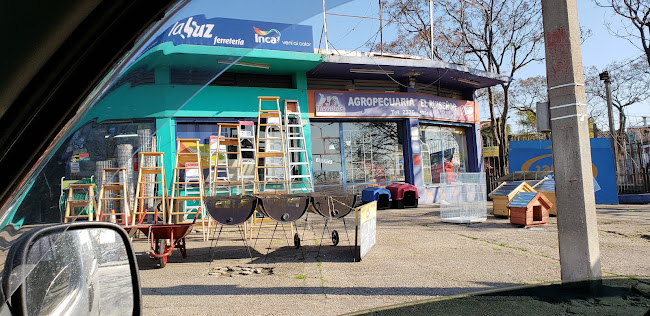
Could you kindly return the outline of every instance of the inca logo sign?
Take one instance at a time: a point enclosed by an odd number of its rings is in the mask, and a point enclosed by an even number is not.
[[[253,26],[253,28],[255,32],[255,42],[258,43],[263,43],[276,44],[280,42],[281,33],[277,30],[276,29],[272,29],[268,31],[263,31]],[[277,36],[271,36],[269,35],[274,35],[272,34],[277,34]]]

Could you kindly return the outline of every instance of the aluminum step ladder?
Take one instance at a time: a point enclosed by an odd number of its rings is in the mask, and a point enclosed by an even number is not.
[[[284,152],[285,148],[285,139],[282,124],[282,114],[280,108],[279,97],[258,96],[259,106],[257,130],[257,139],[255,161],[255,167],[254,194],[285,194],[289,192],[288,183],[286,157]],[[274,103],[275,109],[269,109],[268,103]],[[268,109],[263,109],[265,104]]]
[[[156,223],[159,221],[159,211],[162,218],[162,223],[167,223],[167,210],[168,196],[164,166],[164,152],[140,152],[139,157],[139,162],[141,162],[138,173],[135,199],[136,203],[131,220],[131,225],[142,224],[143,222]],[[153,220],[147,222],[144,218],[148,215],[153,216]],[[153,186],[153,190],[147,190],[148,186]],[[143,165],[146,162],[151,165]]]
[[[192,222],[194,216],[198,216],[196,223],[200,223],[203,240],[206,241],[208,236],[208,231],[210,226],[203,198],[205,193],[204,185],[203,172],[201,165],[200,139],[177,139],[175,170],[174,168],[172,190],[170,197],[168,223],[185,223]]]
[[[255,127],[255,123],[251,121],[238,121],[239,127],[239,131],[238,136],[240,145],[242,173],[242,194],[250,194],[254,193],[255,171],[256,144]]]
[[[210,161],[214,166],[210,181],[211,185],[210,195],[225,195],[229,196],[242,194],[243,189],[243,185],[241,155],[239,136],[240,132],[240,125],[237,123],[218,123],[218,134],[214,150],[211,145],[211,154]],[[236,157],[231,158],[232,154]]]
[[[107,221],[119,224],[124,226],[129,224],[130,213],[129,192],[127,184],[127,172],[126,168],[103,168],[101,176],[102,178],[102,185],[98,197],[97,212],[98,210],[97,221]]]
[[[284,123],[286,143],[286,151],[288,167],[289,193],[304,193],[313,192],[313,179],[305,140],[303,122],[301,116],[301,112],[298,100],[284,100]]]

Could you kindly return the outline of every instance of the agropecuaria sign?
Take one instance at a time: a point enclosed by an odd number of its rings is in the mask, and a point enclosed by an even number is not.
[[[451,99],[413,93],[376,93],[312,91],[310,96],[315,107],[315,117],[412,117],[438,119],[466,122],[476,122],[478,109],[476,103],[472,101]]]
[[[176,21],[147,46],[150,48],[162,43],[171,42],[175,45],[186,44],[206,46],[215,46],[264,49],[313,53],[313,42],[312,27],[305,25],[296,25],[225,18],[207,18],[203,15],[196,15]]]

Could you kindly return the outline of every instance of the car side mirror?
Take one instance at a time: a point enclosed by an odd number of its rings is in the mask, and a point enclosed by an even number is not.
[[[24,235],[10,248],[4,270],[2,288],[12,315],[97,315],[101,314],[122,315],[141,315],[141,296],[137,263],[128,235],[122,228],[114,224],[101,222],[85,222],[81,223],[60,224],[35,228]]]

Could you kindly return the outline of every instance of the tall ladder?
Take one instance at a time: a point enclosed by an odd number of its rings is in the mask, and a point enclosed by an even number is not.
[[[286,150],[288,166],[289,188],[289,193],[304,193],[313,192],[313,180],[305,140],[303,122],[301,116],[301,112],[298,100],[284,100],[284,124],[286,136]]]
[[[148,214],[152,215],[153,219],[152,223],[158,223],[158,212],[162,212],[162,222],[167,223],[167,190],[165,173],[164,168],[163,152],[140,152],[139,157],[140,164],[138,174],[136,192],[135,196],[136,206],[132,218],[131,225],[142,224]],[[148,195],[146,187],[153,185],[153,195]],[[144,161],[152,161],[152,166],[145,166]]]
[[[218,123],[218,128],[219,134],[216,141],[216,147],[214,151],[214,172],[210,181],[211,185],[211,195],[226,195],[231,196],[233,193],[237,195],[242,194],[244,184],[242,174],[241,144],[239,140],[240,126],[238,123]],[[209,157],[212,164],[213,162],[213,157]],[[232,155],[235,155],[234,159],[230,159]]]
[[[257,141],[255,161],[255,170],[254,193],[278,194],[289,193],[285,149],[285,141],[282,126],[282,115],[280,110],[279,97],[271,97],[259,96],[259,109],[257,131]],[[275,102],[275,109],[263,109],[264,102]]]
[[[205,192],[204,187],[203,172],[201,166],[201,160],[199,139],[177,139],[177,150],[175,166],[173,177],[172,191],[170,197],[169,214],[168,223],[177,223],[190,222],[188,216],[200,216],[197,221],[200,219],[202,229],[203,241],[207,240],[210,223],[207,219],[203,198]],[[181,179],[181,172],[185,173]]]
[[[242,194],[253,193],[254,191],[256,150],[255,123],[251,121],[238,121],[239,127],[238,137],[239,139],[241,155],[242,177],[243,186],[242,187]]]
[[[129,192],[127,185],[127,173],[126,168],[104,168],[102,171],[102,185],[99,194],[97,208],[98,210],[97,221],[108,221],[120,224],[121,225],[127,225],[130,214]],[[120,208],[118,209],[108,209],[106,205],[113,205]]]

